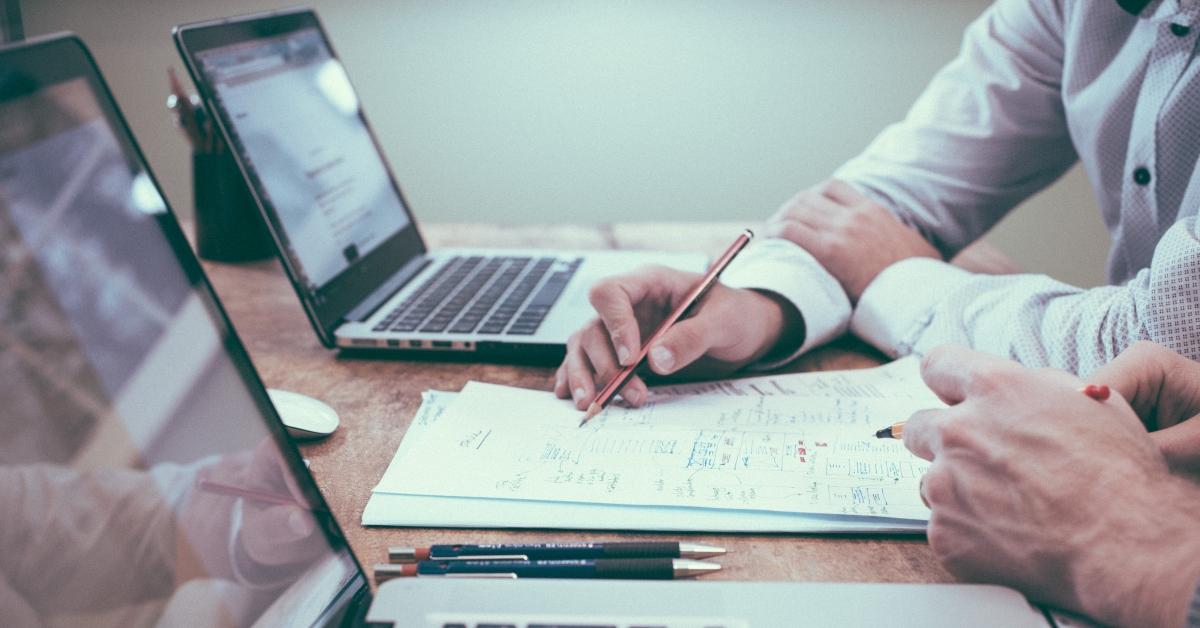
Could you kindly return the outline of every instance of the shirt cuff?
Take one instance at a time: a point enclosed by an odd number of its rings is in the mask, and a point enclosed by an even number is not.
[[[932,322],[934,307],[955,289],[971,279],[972,273],[940,260],[921,257],[906,259],[893,264],[880,273],[865,289],[850,320],[850,331],[892,358],[910,354],[918,337]]]
[[[808,350],[827,342],[844,333],[848,325],[851,311],[849,300],[839,282],[821,266],[811,254],[791,241],[777,238],[768,238],[755,241],[734,260],[722,275],[721,282],[733,288],[744,288],[774,293],[792,303],[802,316],[805,326],[805,337],[800,347],[789,355],[767,362],[762,362],[749,366],[753,370],[767,370],[786,364]]]

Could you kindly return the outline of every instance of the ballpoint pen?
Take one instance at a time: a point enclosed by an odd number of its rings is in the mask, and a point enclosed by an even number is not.
[[[376,564],[374,570],[377,580],[399,577],[464,577],[487,578],[581,578],[604,579],[674,579],[695,577],[721,570],[718,564],[688,559],[659,558],[655,559],[585,559],[521,561],[517,560],[481,560],[427,561],[403,564]]]
[[[440,544],[422,548],[398,546],[389,548],[389,561],[394,563],[431,560],[436,561],[465,560],[517,560],[635,558],[679,558],[694,559],[715,557],[727,553],[723,547],[699,543],[669,541],[648,541],[642,542],[565,543],[518,544]]]
[[[650,348],[665,335],[672,325],[685,317],[693,307],[698,305],[701,300],[716,282],[721,274],[733,260],[748,244],[753,237],[753,232],[747,228],[712,265],[702,279],[694,285],[667,318],[662,321],[658,327],[643,345],[634,360],[619,371],[596,396],[589,406],[580,424],[581,427],[602,411],[629,380],[640,363],[645,360]]]

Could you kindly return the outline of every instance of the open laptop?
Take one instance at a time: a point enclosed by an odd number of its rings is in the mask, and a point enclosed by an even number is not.
[[[58,35],[0,49],[0,373],[0,432],[0,616],[6,626],[298,626],[385,625],[405,627],[583,627],[742,628],[791,625],[887,626],[1046,626],[1041,614],[1009,588],[962,585],[846,585],[789,583],[411,579],[386,582],[373,597],[367,579],[279,418],[84,45],[72,35]]]
[[[562,355],[568,335],[594,315],[585,295],[597,279],[653,263],[699,272],[705,268],[703,255],[640,251],[595,251],[427,249],[414,217],[368,125],[355,92],[315,13],[304,9],[246,16],[176,27],[174,38],[193,78],[239,164],[274,239],[280,257],[316,331],[326,346],[431,351],[466,351],[505,356]]]

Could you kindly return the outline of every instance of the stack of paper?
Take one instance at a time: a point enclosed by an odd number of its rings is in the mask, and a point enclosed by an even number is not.
[[[643,408],[610,407],[581,429],[579,411],[550,393],[472,382],[459,394],[430,391],[363,513],[363,525],[454,527],[510,527],[763,532],[921,531],[929,514],[917,495],[917,482],[927,466],[896,441],[874,439],[874,430],[908,417],[914,410],[943,405],[920,381],[915,360],[907,359],[874,369],[762,377],[656,388]]]

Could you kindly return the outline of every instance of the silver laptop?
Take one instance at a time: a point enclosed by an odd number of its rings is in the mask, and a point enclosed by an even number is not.
[[[377,144],[349,80],[314,12],[291,10],[181,26],[173,31],[178,48],[256,197],[284,265],[316,331],[326,346],[415,351],[464,351],[518,357],[562,355],[567,336],[595,314],[586,299],[588,288],[599,279],[653,263],[702,272],[703,255],[659,252],[520,250],[429,250],[421,238],[416,221]]]

